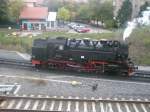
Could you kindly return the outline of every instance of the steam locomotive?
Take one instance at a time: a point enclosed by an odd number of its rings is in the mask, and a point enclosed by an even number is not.
[[[81,39],[71,39],[63,37],[57,37],[57,38],[37,39],[34,40],[32,50],[32,64],[39,68],[40,67],[45,66],[52,69],[73,70],[83,72],[92,72],[101,74],[108,73],[113,73],[120,74],[128,76],[132,75],[135,69],[133,62],[131,60],[128,55],[129,54],[128,49],[129,45],[123,42],[120,42],[116,40],[104,40],[106,39],[98,40],[91,40],[87,38]]]

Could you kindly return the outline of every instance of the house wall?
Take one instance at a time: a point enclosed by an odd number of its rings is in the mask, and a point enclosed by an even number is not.
[[[47,29],[56,28],[57,26],[57,22],[55,21],[47,21]]]
[[[33,2],[29,3],[25,3],[27,7],[34,7],[35,5],[35,3],[31,3]]]
[[[47,22],[44,20],[32,20],[28,19],[30,20],[25,19],[23,21],[22,19],[20,23],[21,27],[21,30],[25,30],[29,31],[34,30],[46,30],[47,28]]]

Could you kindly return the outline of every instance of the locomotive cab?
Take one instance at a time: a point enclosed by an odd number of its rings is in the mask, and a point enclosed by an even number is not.
[[[34,40],[32,48],[32,56],[31,61],[32,59],[32,64],[36,66],[36,67],[40,67],[42,63],[47,61],[47,40],[45,39],[38,39]]]

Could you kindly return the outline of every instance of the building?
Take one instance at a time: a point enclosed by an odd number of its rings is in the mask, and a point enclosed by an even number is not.
[[[56,28],[57,25],[56,18],[57,13],[55,12],[49,12],[47,20],[47,29]]]
[[[43,6],[43,4],[44,0],[23,0],[23,2],[24,2],[26,7],[38,7],[36,6],[40,7],[38,6]]]
[[[25,7],[24,5],[24,7],[20,13],[19,19],[20,27],[21,30],[25,30],[29,31],[34,30],[45,30],[49,29],[54,28],[57,26],[56,18],[56,14],[58,13],[54,12],[48,12],[48,7],[43,7],[44,0],[24,0]]]
[[[34,30],[46,30],[47,28],[47,22],[48,12],[48,8],[46,7],[24,7],[23,10],[22,10],[19,18],[20,22],[21,30],[29,30],[27,31]]]
[[[36,0],[24,0],[24,3],[26,7],[34,7],[36,4]]]

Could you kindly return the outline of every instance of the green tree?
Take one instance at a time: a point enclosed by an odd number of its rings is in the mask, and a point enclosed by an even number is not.
[[[77,13],[78,13],[77,16],[78,14],[78,19],[83,20],[89,21],[91,16],[89,12],[90,12],[90,10],[88,4],[83,4],[85,5],[81,5],[78,10]]]
[[[64,3],[64,7],[69,10],[70,14],[70,21],[75,20],[77,15],[77,11],[80,5],[81,4],[77,3],[73,0],[69,0],[68,2]]]
[[[125,0],[123,3],[123,4],[121,8],[118,12],[117,21],[118,19],[118,21],[121,26],[124,25],[127,21],[131,19],[132,11],[132,2],[131,4],[130,0]]]
[[[106,27],[113,27],[114,22],[113,17],[113,6],[112,1],[108,1],[94,0],[89,0],[90,16],[91,19],[97,21],[97,26],[98,24],[98,22],[101,21],[103,25],[104,23]]]
[[[145,10],[146,10],[146,9],[149,5],[148,1],[147,3],[146,1],[140,8],[139,16],[140,14],[141,16],[141,12]]]
[[[105,24],[106,27],[113,27],[113,7],[112,2],[108,1],[101,3],[98,13],[98,18],[101,22]]]
[[[19,19],[19,17],[20,13],[24,6],[23,2],[21,1],[23,0],[10,0],[9,5],[9,9],[8,7],[9,11],[9,13],[8,11],[10,21],[14,22]]]
[[[69,10],[64,7],[63,7],[59,9],[58,10],[57,19],[61,20],[66,21],[70,19],[70,14]]]
[[[8,21],[8,0],[0,0],[0,23],[2,23]]]
[[[61,0],[47,0],[47,2],[46,0],[47,4],[44,4],[48,7],[49,11],[58,11],[58,8],[62,5],[60,1]]]
[[[92,20],[97,20],[98,22],[98,16],[100,7],[101,3],[100,5],[100,0],[89,0],[89,1],[90,15]]]

